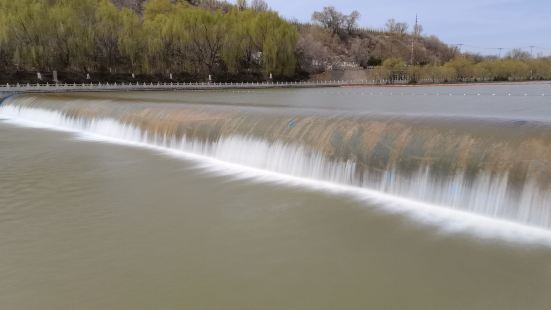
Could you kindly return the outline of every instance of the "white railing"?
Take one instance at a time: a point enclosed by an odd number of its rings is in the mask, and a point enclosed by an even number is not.
[[[292,88],[305,88],[328,87],[383,85],[391,84],[398,85],[403,85],[408,83],[408,79],[390,81],[386,80],[354,80],[312,81],[290,82],[251,82],[247,83],[241,82],[182,82],[130,83],[61,83],[53,84],[47,83],[25,84],[20,83],[16,84],[6,84],[0,85],[0,99],[12,94],[23,93],[75,92],[125,91],[140,90],[189,90],[244,89]],[[537,93],[512,93],[508,92],[502,93],[469,93],[461,91],[457,92],[449,92],[414,93],[411,95],[460,96],[529,96],[548,97],[551,95],[549,92]],[[419,84],[433,84],[438,82],[430,80],[420,80]],[[385,95],[404,95],[404,92],[390,92]]]
[[[352,81],[338,80],[332,81],[311,81],[289,82],[250,82],[246,83],[242,82],[172,82],[168,83],[164,82],[135,83],[58,83],[54,84],[48,83],[24,84],[20,83],[14,84],[6,84],[0,85],[0,92],[52,92],[75,91],[106,91],[129,90],[182,90],[189,89],[193,90],[200,89],[237,89],[241,88],[245,89],[266,88],[294,88],[321,87],[330,87],[362,85],[371,85],[388,84],[387,80],[356,80]],[[400,80],[391,82],[394,84],[406,84],[407,80]]]

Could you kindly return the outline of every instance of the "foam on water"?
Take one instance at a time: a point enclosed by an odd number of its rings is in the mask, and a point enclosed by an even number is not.
[[[130,145],[155,149],[171,155],[193,160],[204,169],[216,173],[230,175],[236,178],[254,179],[296,186],[301,186],[338,194],[344,194],[366,202],[367,206],[377,207],[388,212],[403,214],[414,220],[437,227],[444,233],[466,233],[485,238],[495,238],[524,243],[551,245],[551,230],[535,225],[530,225],[530,218],[522,222],[517,222],[502,218],[488,216],[499,211],[488,208],[487,212],[452,207],[445,205],[423,202],[409,197],[415,197],[415,193],[433,192],[435,197],[445,197],[446,201],[450,199],[447,195],[454,193],[458,204],[463,202],[461,190],[466,190],[461,174],[455,179],[436,187],[428,182],[428,173],[426,169],[407,179],[391,171],[385,172],[384,181],[375,186],[366,183],[358,184],[354,176],[356,164],[352,161],[331,161],[323,154],[300,145],[280,142],[271,142],[241,135],[231,135],[212,142],[207,142],[185,137],[179,139],[150,133],[130,124],[125,124],[118,120],[109,118],[73,118],[56,111],[3,104],[0,108],[0,116],[8,119],[9,123],[24,126],[45,128],[72,132],[85,139]],[[487,197],[505,197],[507,178],[506,174],[496,181],[493,176],[480,176],[473,185],[480,188],[482,194],[473,194],[472,199],[477,199],[479,206],[484,207],[489,201]],[[528,205],[530,200],[546,198],[531,195],[529,189],[520,200]],[[409,195],[398,195],[392,193],[406,193],[415,192]],[[548,220],[549,211],[541,216]],[[369,176],[365,176],[364,180],[369,180]]]

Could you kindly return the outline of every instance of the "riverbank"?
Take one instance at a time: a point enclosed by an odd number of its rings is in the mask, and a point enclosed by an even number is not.
[[[178,82],[182,83],[199,82],[208,82],[208,76],[184,73],[162,74],[136,74],[133,76],[131,72],[118,73],[114,72],[92,72],[88,73],[64,71],[57,71],[57,80],[58,83],[75,83],[79,84],[86,83],[155,83],[159,82],[163,83]],[[37,77],[39,72],[33,71],[0,71],[0,84],[25,84],[48,83],[52,84],[56,83],[56,79],[53,72],[40,72],[40,79]],[[251,72],[247,74],[224,74],[211,76],[211,82],[264,82],[269,79],[260,73]],[[305,76],[297,76],[294,80],[306,80]]]
[[[298,88],[317,88],[340,87],[380,87],[413,88],[426,86],[437,87],[448,87],[474,85],[549,85],[551,94],[551,81],[528,81],[494,82],[458,83],[411,84],[404,80],[392,84],[387,82],[383,84],[373,80],[359,80],[347,81],[344,80],[340,81],[317,81],[295,82],[259,82],[241,83],[233,82],[217,83],[195,82],[186,82],[128,83],[85,83],[81,84],[75,83],[52,84],[48,83],[44,84],[12,84],[0,85],[0,103],[3,98],[16,94],[25,93],[52,93],[75,92],[101,92],[124,91],[165,91],[188,90],[216,90],[239,89],[275,89]],[[538,95],[547,95],[546,92]]]
[[[247,83],[229,82],[220,83],[198,82],[169,82],[145,83],[84,83],[80,84],[76,83],[50,84],[13,84],[0,85],[0,97],[4,97],[21,93],[52,93],[75,92],[98,92],[121,91],[160,91],[183,90],[213,90],[236,89],[245,89],[310,88],[333,87],[350,86],[373,85],[375,84],[368,84],[372,81],[313,81],[311,82],[251,82]]]

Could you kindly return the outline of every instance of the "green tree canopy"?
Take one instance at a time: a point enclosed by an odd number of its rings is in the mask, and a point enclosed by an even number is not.
[[[289,76],[294,74],[296,65],[295,52],[297,33],[295,27],[264,7],[265,2],[253,1],[250,8],[244,0],[239,6],[219,5],[217,1],[203,1],[194,6],[185,1],[159,0],[147,0],[142,16],[131,10],[118,8],[109,0],[0,0],[0,64],[20,70],[67,70],[85,72],[95,71],[161,73],[187,73],[203,75],[223,73],[258,72]]]

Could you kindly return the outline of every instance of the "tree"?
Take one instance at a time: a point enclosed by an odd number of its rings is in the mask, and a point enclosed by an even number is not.
[[[138,70],[142,70],[145,46],[143,42],[144,33],[143,26],[139,17],[132,11],[128,9],[123,9],[121,13],[121,26],[120,35],[118,39],[118,47],[122,57],[125,57],[128,61],[129,68],[132,72],[136,72]]]
[[[247,9],[248,6],[247,1],[248,0],[237,0],[236,2],[236,6],[238,10],[243,10]]]
[[[403,60],[399,58],[396,58],[392,57],[394,58],[389,58],[384,61],[382,66],[385,71],[388,80],[391,81],[395,80],[397,75],[401,73],[404,69],[405,68],[405,64]]]
[[[357,22],[360,16],[360,12],[354,11],[349,15],[345,15],[334,8],[335,7],[330,6],[328,7],[324,7],[323,11],[319,12],[314,12],[312,16],[312,20],[318,23],[335,34],[343,35],[344,34],[350,34],[353,29],[357,27]]]
[[[395,34],[404,35],[406,34],[409,27],[407,23],[400,22],[396,22],[396,20],[394,19],[390,19],[386,22],[385,26],[386,30],[391,33]]]
[[[119,10],[108,0],[99,0],[98,6],[96,12],[95,39],[95,44],[97,51],[96,55],[101,64],[105,65],[110,71],[115,66],[120,55],[118,47],[119,47],[119,43],[120,31],[123,26],[121,22],[122,20]]]
[[[383,67],[388,70],[393,71],[397,71],[403,69],[405,66],[405,64],[403,60],[399,58],[387,58],[383,63]]]
[[[223,48],[224,38],[226,31],[224,20],[222,15],[219,11],[213,12],[197,9],[190,8],[185,10],[184,15],[180,15],[180,20],[183,21],[182,26],[186,27],[187,35],[191,49],[191,54],[196,60],[198,66],[206,66],[208,73],[214,73],[215,67],[218,61]]]
[[[251,3],[250,7],[253,11],[260,12],[265,12],[269,10],[269,7],[267,3],[263,0],[252,0]]]
[[[357,28],[357,22],[360,17],[360,13],[357,11],[353,11],[350,15],[346,16],[347,15],[344,16],[345,20],[344,22],[346,30],[349,34],[356,28]]]
[[[396,28],[396,20],[393,18],[390,19],[389,18],[385,24],[385,28],[387,32],[394,33]]]
[[[61,70],[88,72],[96,71],[143,72],[153,74],[162,74],[182,72],[204,77],[207,73],[239,72],[281,75],[293,75],[296,67],[295,51],[297,42],[296,27],[269,10],[265,0],[253,0],[249,10],[245,0],[240,0],[237,7],[226,2],[215,0],[184,1],[180,0],[148,0],[143,4],[143,16],[128,7],[130,1],[122,0],[115,3],[109,0],[0,0],[0,68],[44,71]]]
[[[530,53],[518,48],[515,48],[506,54],[506,58],[514,59],[519,60],[526,60],[531,58],[532,57]]]
[[[365,68],[369,66],[370,57],[369,48],[369,42],[366,40],[356,39],[352,41],[351,46],[351,54],[356,62],[361,66]]]
[[[150,0],[145,4],[144,11],[143,31],[145,38],[145,62],[143,66],[148,73],[166,73],[174,64],[174,60],[177,53],[177,38],[184,36],[177,31],[181,28],[176,28],[175,17],[175,11],[180,8],[183,4],[175,5],[168,0]]]
[[[331,54],[327,45],[323,43],[325,37],[330,35],[327,32],[322,30],[318,27],[309,27],[302,30],[298,40],[296,52],[298,56],[298,60],[300,63],[300,67],[310,73],[319,72],[324,71]]]
[[[271,74],[288,76],[294,74],[296,63],[295,50],[298,34],[295,27],[289,24],[280,18],[277,13],[271,12],[264,12],[256,15],[249,27],[248,33],[251,37],[251,41],[256,51],[261,53],[261,63],[265,74]]]
[[[468,57],[463,56],[459,56],[449,61],[445,66],[454,70],[456,74],[456,80],[463,81],[469,78],[474,76],[474,65],[475,63],[473,59]]]
[[[9,8],[5,0],[0,0],[0,69],[4,69],[9,67],[10,63],[10,55],[14,53],[11,49],[10,38],[10,30],[8,21],[10,17],[9,15],[10,11],[7,9]]]

